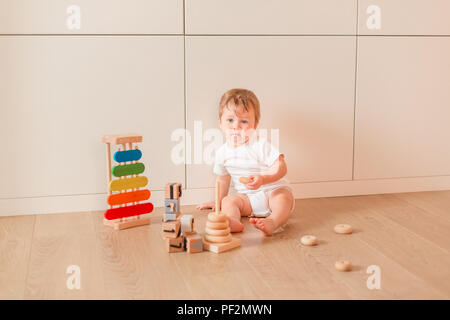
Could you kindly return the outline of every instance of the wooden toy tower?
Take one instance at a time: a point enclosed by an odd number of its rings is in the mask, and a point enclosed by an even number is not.
[[[142,162],[137,162],[142,158],[142,153],[137,146],[133,147],[133,143],[138,143],[142,142],[142,136],[134,134],[121,134],[117,135],[106,135],[102,137],[101,141],[106,143],[107,163],[108,191],[109,195],[107,199],[109,207],[104,214],[104,225],[110,226],[118,230],[143,225],[150,224],[150,218],[144,218],[139,215],[153,212],[153,204],[149,202],[141,203],[141,202],[149,199],[151,194],[149,189],[143,189],[148,183],[147,177],[139,174],[144,173],[145,167]],[[118,164],[111,168],[111,144],[116,145],[120,145],[113,157]],[[113,176],[118,179],[112,179]]]
[[[202,237],[197,234],[194,228],[194,219],[193,215],[182,215],[180,212],[181,208],[180,203],[180,199],[182,195],[182,183],[168,183],[165,187],[164,212],[162,227],[162,235],[165,242],[165,248],[168,253],[186,251],[190,253],[197,253],[203,251]]]
[[[241,239],[232,237],[230,231],[228,220],[225,214],[221,213],[220,192],[220,186],[219,182],[216,182],[215,199],[215,212],[208,213],[208,219],[206,224],[205,233],[205,238],[203,242],[203,246],[204,250],[207,250],[212,252],[219,253],[230,250],[237,247],[241,246]]]

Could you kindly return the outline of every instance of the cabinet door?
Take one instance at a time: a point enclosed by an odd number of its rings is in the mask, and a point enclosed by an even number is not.
[[[0,33],[7,34],[128,34],[183,34],[183,2],[178,0],[80,0],[75,1],[69,0],[41,0],[37,1],[23,0],[0,0]]]
[[[356,34],[356,19],[357,8],[355,0],[248,0],[192,0],[186,2],[186,34],[341,34]]]
[[[354,109],[355,47],[355,39],[348,37],[309,37],[275,36],[254,37],[250,36],[236,37],[211,37],[194,36],[186,38],[186,73],[187,127],[193,136],[192,140],[199,138],[194,132],[195,121],[202,121],[203,132],[211,128],[218,128],[218,104],[222,94],[232,88],[246,88],[252,90],[260,100],[261,108],[261,122],[259,128],[266,128],[270,139],[270,129],[278,130],[280,151],[285,153],[288,166],[288,177],[291,182],[346,180],[352,178],[353,117]],[[195,163],[194,149],[192,156],[192,164],[188,165],[187,174],[187,185],[191,188],[212,187],[214,179],[211,165]],[[204,142],[205,150],[211,142]]]
[[[360,37],[358,50],[357,100],[355,138],[355,178],[360,179],[446,175],[450,174],[450,92],[450,39],[439,37]]]
[[[450,25],[449,21],[450,9],[450,1],[444,0],[359,0],[358,29],[358,33],[362,35],[450,35]],[[374,28],[376,25],[373,19],[380,20],[379,29]]]
[[[184,181],[184,167],[173,164],[170,156],[172,143],[170,137],[172,131],[184,125],[183,37],[47,37],[43,36],[19,37],[0,37],[0,135],[2,139],[0,166],[3,170],[0,197],[5,198],[102,193],[106,191],[106,175],[105,146],[99,139],[105,134],[136,132],[144,137],[141,147],[150,189],[161,189],[169,180]]]

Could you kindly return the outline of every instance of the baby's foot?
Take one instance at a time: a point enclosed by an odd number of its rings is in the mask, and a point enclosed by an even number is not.
[[[249,221],[251,223],[258,229],[259,229],[264,232],[265,235],[270,237],[275,229],[275,226],[274,221],[270,218],[250,218]]]
[[[230,231],[231,232],[242,232],[244,228],[244,225],[239,221],[232,218],[228,216],[227,217],[229,223]]]

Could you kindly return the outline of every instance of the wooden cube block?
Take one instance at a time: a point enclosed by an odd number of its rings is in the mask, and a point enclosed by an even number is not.
[[[179,200],[177,199],[165,199],[164,202],[164,213],[168,214],[172,214],[179,213],[180,211],[180,207]]]
[[[185,247],[184,246],[184,237],[180,236],[182,237],[172,238],[166,238],[165,241],[165,247],[167,252],[169,253],[176,252],[180,252],[184,251]]]
[[[165,213],[163,217],[163,222],[174,221],[179,220],[181,215],[180,213],[173,214],[167,213]]]
[[[194,220],[193,215],[182,215],[180,220],[181,222],[181,231],[183,234],[187,234],[195,232],[194,231]]]
[[[162,222],[162,234],[163,238],[175,238],[180,237],[181,228],[181,224],[179,220],[176,220],[172,221]]]
[[[190,253],[195,253],[202,252],[203,250],[203,240],[201,236],[197,234],[193,234],[185,237],[186,246],[186,250]]]
[[[168,199],[178,199],[181,197],[182,193],[182,184],[180,183],[167,183],[165,187],[165,198]]]

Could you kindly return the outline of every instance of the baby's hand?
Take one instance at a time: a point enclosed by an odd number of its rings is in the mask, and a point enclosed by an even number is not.
[[[197,205],[196,209],[198,210],[202,210],[209,209],[215,210],[215,202],[213,201],[209,202],[208,202],[201,204]]]
[[[246,187],[251,190],[255,190],[259,188],[263,185],[263,177],[260,175],[250,175],[249,177],[251,180],[252,181],[247,184],[246,183]]]

